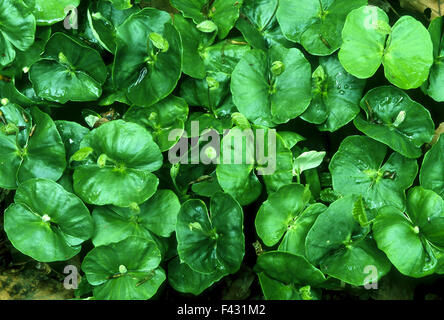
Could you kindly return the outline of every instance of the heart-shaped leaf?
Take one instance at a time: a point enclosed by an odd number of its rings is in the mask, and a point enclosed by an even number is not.
[[[258,125],[271,126],[281,123],[285,123],[303,113],[307,108],[311,100],[311,67],[300,50],[295,48],[289,49],[275,45],[266,52],[261,50],[255,49],[245,54],[232,73],[231,88],[234,103],[240,112],[252,122]],[[273,74],[272,65],[275,61],[283,64],[282,72],[278,74]]]
[[[61,261],[67,260],[80,252],[81,244],[93,235],[93,222],[88,210],[78,197],[68,192],[61,186],[51,180],[41,179],[30,179],[20,185],[16,193],[13,204],[5,211],[4,226],[9,239],[18,250],[36,260],[44,262]]]
[[[348,13],[355,9],[366,5],[368,0],[357,0],[353,1],[345,0],[281,0],[277,12],[277,18],[284,34],[288,40],[300,43],[311,54],[324,56],[329,55],[338,49],[341,44],[341,31],[344,25],[344,21]]]
[[[369,235],[369,227],[361,227],[353,214],[353,210],[355,203],[359,198],[353,195],[350,195],[340,199],[331,204],[327,210],[320,214],[307,236],[306,241],[306,253],[309,260],[315,265],[319,265],[323,272],[333,277],[353,285],[360,286],[364,285],[368,276],[365,268],[373,265],[376,269],[374,281],[387,274],[391,266],[384,253],[378,250],[374,241]]]
[[[130,101],[138,106],[148,107],[169,95],[174,89],[181,74],[182,64],[182,45],[180,36],[172,24],[171,16],[166,12],[151,8],[145,8],[129,17],[124,23],[117,28],[117,46],[113,68],[113,80],[116,87],[125,90]],[[155,33],[168,44],[168,48],[162,49],[157,48],[153,37]]]
[[[217,193],[211,198],[210,215],[204,202],[200,200],[188,200],[182,206],[177,219],[176,233],[178,244],[178,251],[180,259],[186,263],[194,270],[201,273],[211,274],[217,270],[223,273],[234,273],[239,269],[245,253],[245,241],[243,231],[243,214],[241,206],[229,195],[224,193]]]
[[[159,265],[161,261],[161,253],[154,242],[140,237],[133,236],[122,241],[105,246],[100,246],[95,248],[87,254],[82,263],[82,269],[85,273],[87,280],[93,286],[94,298],[101,300],[145,300],[151,298],[157,291],[166,278],[164,270]]]
[[[429,35],[423,24],[410,16],[403,16],[391,27],[386,13],[381,9],[375,6],[365,6],[349,12],[342,33],[343,43],[339,52],[339,59],[347,72],[361,79],[372,77],[382,62],[386,78],[395,85],[403,89],[418,88],[428,77],[430,68],[433,62],[433,46]]]
[[[366,135],[385,144],[402,155],[409,158],[417,158],[422,155],[421,146],[431,141],[434,133],[434,124],[431,118],[430,112],[420,104],[414,101],[404,92],[396,87],[388,86],[373,88],[361,100],[360,105],[366,114],[365,118],[361,115],[357,116],[354,121],[355,126]]]
[[[21,1],[9,0],[3,0],[0,4],[0,66],[5,66],[11,63],[16,58],[16,49],[23,51],[27,50],[34,43],[36,28],[36,22],[35,18],[32,14],[30,8]]]
[[[395,152],[386,159],[388,151],[386,146],[376,141],[364,136],[348,136],[341,144],[338,150],[331,160],[329,167],[332,177],[333,187],[335,191],[343,195],[355,194],[363,196],[369,209],[381,208],[386,205],[391,205],[402,210],[405,206],[405,190],[412,185],[418,171],[418,166],[416,160],[406,158]]]
[[[147,108],[133,107],[125,113],[124,118],[127,121],[137,123],[146,128],[152,135],[154,140],[159,146],[162,152],[170,149],[179,139],[181,135],[177,134],[175,139],[170,139],[170,133],[174,130],[179,132],[184,130],[185,122],[188,116],[188,105],[183,99],[170,95],[170,96]]]
[[[310,190],[299,184],[289,184],[280,188],[274,193],[272,193],[259,209],[255,221],[256,230],[258,235],[267,246],[272,246],[279,242],[283,235],[290,231],[293,232],[300,228],[304,229],[304,223],[298,224],[306,219],[302,213],[311,197]],[[315,213],[314,218],[312,222],[316,219],[317,215]],[[306,249],[303,248],[302,255]],[[299,254],[301,252],[294,252]],[[308,231],[307,228],[305,235]]]
[[[218,36],[221,40],[226,37],[235,24],[239,16],[239,11],[242,4],[242,0],[237,1],[235,0],[197,0],[193,1],[183,0],[171,0],[171,4],[176,8],[183,13],[184,17],[192,18],[196,24],[198,24],[204,21],[209,20],[213,21],[218,26]]]
[[[225,275],[217,270],[213,273],[209,274],[200,273],[195,271],[189,267],[186,263],[180,261],[179,257],[175,257],[168,265],[168,280],[170,284],[176,291],[184,293],[191,293],[198,297],[201,293],[205,290],[221,279]]]
[[[381,209],[375,219],[373,230],[375,239],[379,248],[384,251],[395,267],[403,274],[413,277],[422,277],[433,273],[437,263],[437,258],[433,249],[437,247],[444,248],[444,235],[443,231],[444,219],[444,200],[438,195],[432,191],[423,189],[422,187],[415,187],[409,191],[407,202],[407,207],[406,214],[393,207],[388,206]]]
[[[80,144],[80,148],[90,147],[94,150],[83,163],[74,170],[74,190],[85,202],[98,205],[111,204],[122,207],[126,207],[134,203],[141,204],[155,193],[158,183],[158,178],[152,172],[160,168],[162,164],[162,156],[159,148],[154,142],[150,133],[138,124],[115,120],[106,123],[89,133]]]
[[[94,235],[92,240],[95,246],[105,245],[123,240],[132,235],[142,236],[151,239],[150,233],[163,237],[169,237],[175,230],[178,213],[180,209],[180,203],[176,195],[170,190],[158,190],[152,197],[142,204],[135,208],[123,208],[110,206],[106,207],[96,207],[92,214],[96,228]]]
[[[257,262],[255,268],[259,271],[263,272],[272,278],[288,284],[293,284],[304,285],[308,284],[313,285],[318,285],[325,281],[324,274],[318,269],[311,264],[302,256],[280,251],[269,251],[258,256]]]
[[[61,176],[66,166],[66,162],[65,147],[53,121],[48,115],[35,107],[31,108],[29,113],[18,106],[13,104],[0,107],[0,109],[7,123],[3,125],[0,122],[0,152],[1,158],[0,165],[0,186],[9,189],[16,189],[20,183],[32,178],[43,178],[57,181]]]
[[[47,44],[41,60],[32,65],[29,76],[35,90],[36,94],[40,97],[50,101],[58,102],[63,104],[69,101],[89,101],[98,99],[102,93],[102,84],[106,81],[107,72],[106,67],[99,53],[75,39],[63,33],[55,33],[50,39]]]
[[[308,108],[301,116],[302,119],[311,123],[318,124],[318,128],[322,131],[327,131],[334,132],[354,119],[359,112],[359,102],[362,97],[363,90],[365,85],[365,80],[358,79],[344,70],[336,56],[322,57],[319,60],[319,67],[313,72],[312,79],[312,89],[313,99]]]

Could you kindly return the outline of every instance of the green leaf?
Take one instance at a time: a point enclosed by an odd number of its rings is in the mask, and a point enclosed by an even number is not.
[[[313,72],[312,79],[312,89],[313,99],[308,108],[301,116],[302,119],[311,123],[318,124],[318,128],[322,131],[327,131],[334,132],[354,119],[359,112],[359,102],[362,97],[365,81],[357,78],[346,72],[335,55],[328,57],[321,57],[319,60],[319,67]]]
[[[200,31],[206,33],[211,33],[215,31],[217,31],[218,27],[217,26],[213,21],[209,20],[205,20],[198,24],[197,24],[196,28]]]
[[[361,79],[369,78],[375,74],[381,63],[384,52],[384,48],[387,35],[391,32],[388,17],[384,11],[376,6],[365,6],[350,12],[347,16],[342,33],[343,42],[338,55],[340,61],[345,70],[351,74]]]
[[[444,136],[442,135],[438,140],[438,142],[425,154],[421,168],[420,175],[419,177],[421,186],[427,189],[433,190],[444,198]]]
[[[30,10],[22,1],[8,0],[3,0],[0,4],[0,52],[2,53],[0,56],[0,66],[5,66],[11,63],[16,57],[16,50],[24,51],[31,47],[35,40],[36,24],[35,19]]]
[[[116,47],[116,28],[120,26],[130,15],[138,11],[137,7],[132,7],[131,4],[127,7],[122,7],[120,10],[115,4],[116,0],[111,4],[110,0],[98,0],[100,1],[90,3],[87,13],[88,23],[94,37],[100,44],[103,47],[110,52],[114,54]],[[126,2],[130,0],[122,0]]]
[[[294,171],[298,173],[299,175],[304,171],[311,169],[316,168],[321,164],[326,154],[325,150],[321,152],[313,151],[307,151],[309,152],[304,152],[297,157],[294,161]]]
[[[47,44],[41,60],[32,65],[29,77],[37,95],[47,100],[61,103],[63,104],[69,101],[89,101],[98,99],[102,93],[101,85],[105,82],[107,74],[106,67],[99,53],[75,39],[63,33],[56,33],[50,39]]]
[[[81,143],[80,148],[91,147],[94,151],[84,163],[76,168],[74,172],[74,190],[87,203],[99,205],[113,204],[117,206],[126,207],[134,202],[138,204],[143,203],[155,193],[158,183],[158,179],[152,172],[160,168],[162,164],[162,156],[159,148],[154,142],[150,133],[138,124],[124,122],[123,120],[116,120],[105,123],[85,136]],[[106,165],[102,168],[96,163],[100,155],[106,155]]]
[[[189,267],[186,263],[180,261],[179,256],[169,262],[168,267],[168,280],[171,286],[177,291],[183,293],[191,293],[196,296],[200,295],[203,291],[207,289],[220,280],[224,275],[217,270],[213,273],[209,274],[200,273],[195,271]]]
[[[151,233],[161,237],[169,237],[175,230],[178,213],[180,209],[180,203],[176,195],[170,190],[158,190],[152,197],[142,204],[139,205],[137,210],[130,208],[122,208],[110,206],[106,207],[97,207],[93,212],[93,217],[96,229],[92,240],[95,246],[105,245],[123,240],[132,235],[140,236],[152,239]]]
[[[365,284],[367,276],[366,267],[371,266],[376,267],[377,274],[373,275],[378,279],[387,274],[391,266],[384,253],[378,250],[374,241],[368,234],[369,228],[362,228],[353,215],[353,208],[355,203],[358,198],[352,195],[340,199],[331,204],[327,210],[320,215],[309,232],[306,239],[306,253],[309,260],[315,265],[319,265],[323,272],[335,278],[356,286],[361,286]]]
[[[180,139],[181,135],[177,134],[175,139],[171,139],[170,134],[173,130],[178,130],[178,133],[184,130],[185,122],[188,116],[188,106],[184,99],[171,95],[166,98],[151,106],[146,108],[134,107],[130,108],[124,115],[124,120],[127,121],[136,123],[147,129],[152,135],[154,140],[159,146],[162,152],[169,150]]]
[[[443,247],[444,243],[443,223],[444,217],[444,200],[438,195],[432,191],[423,189],[422,187],[415,187],[409,191],[407,203],[407,211],[404,213],[393,207],[388,206],[381,209],[375,220],[373,227],[374,236],[379,248],[384,251],[394,266],[403,274],[416,278],[426,276],[433,273],[437,264],[437,257],[433,247]]]
[[[191,20],[185,18],[179,14],[174,15],[174,25],[178,31],[182,39],[183,49],[183,64],[182,68],[184,73],[194,78],[201,79],[205,78],[205,67],[202,56],[205,46],[209,40],[209,36],[199,31]]]
[[[117,45],[112,73],[114,84],[118,89],[124,89],[130,101],[138,106],[148,107],[168,96],[174,89],[181,74],[182,64],[182,45],[180,36],[172,24],[171,16],[166,12],[151,8],[146,8],[128,17],[126,21],[117,28]],[[153,34],[158,34],[169,44],[166,52],[165,42],[159,50],[153,40]]]
[[[355,220],[359,223],[361,227],[365,227],[369,224],[365,207],[362,197],[359,197],[354,204],[352,213]]]
[[[223,273],[234,273],[239,269],[245,252],[245,241],[243,231],[243,215],[242,208],[230,195],[222,193],[217,193],[211,198],[210,209],[211,217],[209,214],[205,203],[199,200],[188,200],[183,204],[177,219],[176,233],[178,244],[178,252],[181,260],[189,265],[191,269],[198,272],[209,274],[217,270]]]
[[[323,273],[312,265],[302,256],[280,251],[269,251],[258,256],[257,263],[255,267],[259,272],[263,272],[268,276],[276,280],[289,284],[293,284],[304,285],[308,284],[313,285],[318,285],[325,281],[325,278]]]
[[[261,50],[255,49],[245,54],[234,70],[232,75],[231,88],[234,103],[242,114],[243,114],[252,122],[258,125],[262,125],[272,127],[280,123],[285,123],[303,113],[308,106],[311,100],[311,69],[310,65],[303,55],[301,51],[295,48],[289,49],[278,46],[273,46],[267,53]],[[273,76],[271,70],[271,66],[274,61],[281,61],[285,66],[285,71],[278,76]]]
[[[425,82],[422,87],[423,91],[435,100],[439,102],[444,101],[444,91],[440,83],[442,83],[444,75],[443,61],[444,53],[443,39],[444,35],[443,30],[443,17],[437,17],[431,21],[428,29],[433,45],[433,52],[434,62],[430,70],[429,80]]]
[[[292,41],[300,43],[310,54],[317,55],[326,56],[331,54],[339,48],[341,44],[341,31],[343,27],[346,16],[351,11],[367,4],[367,0],[357,0],[353,1],[343,0],[321,0],[317,1],[311,0],[280,0],[279,7],[277,13],[277,19],[286,38]]]
[[[122,241],[105,246],[100,246],[95,248],[87,254],[82,263],[82,269],[85,273],[89,283],[94,286],[93,290],[95,298],[101,300],[143,300],[150,299],[157,291],[166,278],[165,272],[159,265],[161,261],[161,253],[154,242],[140,237],[130,237]]]
[[[393,84],[403,89],[408,89],[420,87],[428,78],[430,68],[433,63],[433,45],[431,41],[430,36],[423,24],[412,17],[408,16],[402,16],[395,24],[392,28],[392,32],[388,39],[389,45],[386,49],[382,61],[386,78]]]
[[[284,234],[291,229],[296,229],[298,226],[298,218],[310,199],[310,191],[300,184],[290,184],[279,188],[276,192],[271,194],[267,200],[263,203],[258,212],[255,221],[256,231],[258,235],[266,245],[270,247],[278,243]]]
[[[67,260],[80,252],[81,244],[92,236],[93,230],[93,222],[87,208],[77,196],[66,191],[59,185],[51,180],[41,179],[30,179],[20,185],[16,193],[13,204],[5,211],[4,224],[5,230],[10,241],[18,250],[34,259],[42,262],[63,261]]]
[[[63,20],[70,11],[70,9],[75,8],[80,4],[80,0],[32,0],[35,1],[35,5],[33,8],[33,13],[36,19],[38,25],[51,25]],[[75,11],[70,13],[77,18],[77,11]]]
[[[93,150],[90,149],[86,150],[84,149],[82,154],[78,154],[80,144],[86,134],[89,133],[89,129],[75,122],[68,121],[62,120],[56,120],[55,124],[65,146],[67,163],[69,163],[71,159],[76,161],[80,161],[85,159]]]
[[[418,171],[418,166],[416,160],[406,158],[395,152],[390,155],[384,163],[387,156],[387,147],[376,141],[364,136],[349,136],[343,140],[338,150],[330,162],[329,168],[332,175],[333,187],[335,191],[343,195],[347,195],[351,194],[362,195],[369,209],[381,208],[386,205],[391,205],[400,209],[405,208],[405,190],[409,188],[413,183]]]
[[[422,145],[431,141],[434,133],[434,124],[431,118],[429,111],[420,104],[414,101],[404,92],[396,87],[388,86],[382,86],[370,90],[362,99],[360,104],[366,115],[365,119],[361,114],[355,118],[354,123],[358,130],[370,137],[387,145],[394,150],[404,156],[410,158],[416,158],[420,157],[422,153],[421,148]],[[404,120],[399,124],[400,118]]]
[[[4,134],[0,129],[0,152],[2,160],[6,165],[1,167],[0,174],[0,186],[9,189],[16,189],[20,183],[33,178],[43,178],[55,181],[61,177],[66,166],[66,162],[65,147],[53,121],[47,114],[34,107],[30,109],[30,114],[16,105],[10,104],[0,108],[0,109],[7,121],[18,127],[25,129],[16,134],[10,135]]]
[[[192,18],[195,23],[198,24],[210,19],[218,26],[218,36],[221,40],[226,37],[235,24],[239,16],[239,10],[242,5],[242,0],[238,1],[234,0],[217,0],[213,1],[207,0],[198,0],[194,1],[180,0],[171,0],[171,4],[180,11],[182,12],[184,17],[188,18]]]
[[[388,17],[384,11],[375,6],[366,6],[354,10],[348,15],[342,32],[343,44],[339,53],[339,59],[346,71],[359,78],[370,78],[383,63],[386,78],[393,84],[403,89],[410,89],[419,87],[428,77],[430,68],[433,62],[433,46],[430,36],[422,23],[410,16],[402,16],[390,29]]]
[[[236,28],[241,32],[245,39],[253,48],[265,50],[276,44],[289,48],[293,46],[292,42],[288,41],[284,36],[278,23],[276,18],[276,14],[278,6],[278,0],[244,0],[241,10],[241,14],[236,24]]]
[[[131,4],[131,0],[108,0],[106,1],[110,1],[115,8],[119,10],[125,10],[130,8],[134,6]]]

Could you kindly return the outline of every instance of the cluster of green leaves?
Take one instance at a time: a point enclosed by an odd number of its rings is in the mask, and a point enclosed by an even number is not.
[[[340,281],[359,288],[369,283],[369,270],[375,270],[370,282],[378,281],[394,269],[406,276],[415,278],[444,273],[444,138],[440,138],[429,110],[401,89],[419,88],[436,101],[444,101],[442,55],[444,34],[442,18],[433,20],[428,29],[412,16],[402,16],[390,27],[388,14],[365,1],[333,0],[170,0],[169,12],[150,7],[144,1],[116,0],[0,0],[0,188],[15,190],[14,200],[4,213],[4,229],[12,245],[22,253],[40,262],[67,261],[78,255],[81,259],[82,280],[78,295],[104,299],[150,299],[167,283],[179,293],[199,295],[223,278],[240,270],[247,250],[253,250],[252,242],[246,244],[243,227],[257,231],[257,261],[252,262],[265,299],[321,299],[323,289],[340,289]],[[223,146],[239,136],[246,140],[243,163],[168,163],[168,155],[181,136],[170,139],[173,131],[198,139],[185,156],[209,141],[199,134],[211,128],[221,139],[220,150],[203,149],[210,160],[237,151]],[[343,128],[354,129],[334,151],[300,147],[305,138],[296,132],[304,126],[332,134]],[[274,133],[275,167],[273,174],[265,174],[269,159],[255,157],[252,145],[260,132]],[[368,88],[366,79],[374,76],[382,63],[389,85]],[[90,109],[103,110],[104,106],[122,110],[122,118],[101,115]],[[254,226],[244,226],[244,208],[250,204],[247,214],[256,214]],[[192,131],[192,121],[199,121],[200,133]],[[243,134],[246,129],[253,129],[250,139]]]

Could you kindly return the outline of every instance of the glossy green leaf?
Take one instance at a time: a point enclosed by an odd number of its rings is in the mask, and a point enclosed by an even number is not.
[[[359,112],[359,102],[362,97],[365,81],[360,79],[356,78],[344,70],[336,56],[322,57],[319,60],[319,67],[313,72],[312,79],[312,89],[313,99],[308,108],[301,116],[302,119],[311,123],[318,124],[318,128],[322,131],[328,131],[332,132],[337,130],[351,121]]]
[[[375,220],[373,228],[374,236],[379,248],[385,252],[392,263],[401,273],[413,277],[422,277],[433,273],[437,263],[437,257],[433,249],[434,246],[443,248],[444,244],[443,222],[444,220],[444,200],[438,195],[432,191],[423,189],[422,187],[415,187],[409,191],[407,203],[407,211],[404,213],[393,207],[388,206],[381,209]]]
[[[409,158],[417,158],[422,155],[421,146],[431,141],[434,133],[434,125],[430,115],[429,111],[420,104],[414,101],[404,92],[396,87],[388,86],[373,88],[362,99],[360,105],[366,114],[365,118],[361,115],[357,116],[354,121],[355,126],[366,135],[385,144],[402,155]]]
[[[244,0],[241,10],[241,15],[236,23],[236,27],[243,35],[246,41],[252,46],[257,49],[261,49],[265,50],[275,44],[279,44],[288,48],[292,47],[292,43],[285,38],[277,21],[276,14],[279,2],[278,0]]]
[[[34,43],[36,27],[36,21],[30,10],[22,1],[8,0],[3,0],[0,4],[0,52],[2,53],[0,56],[0,66],[5,66],[11,63],[15,59],[16,55],[15,49],[22,51],[26,50]]]
[[[160,168],[162,164],[162,156],[159,148],[154,142],[150,133],[138,124],[124,122],[123,120],[116,120],[104,124],[89,133],[80,144],[80,148],[91,147],[94,151],[80,166],[76,167],[74,174],[74,190],[85,202],[98,205],[112,204],[118,206],[125,207],[134,202],[138,204],[143,203],[155,193],[158,183],[158,179],[152,172]],[[106,162],[102,168],[98,162],[100,158]]]
[[[310,205],[296,217],[293,220],[290,226],[287,230],[278,248],[279,251],[283,251],[303,256],[306,256],[305,241],[308,233],[314,223],[319,215],[327,209],[327,207],[320,203],[315,203]]]
[[[36,18],[37,24],[42,25],[51,25],[58,22],[63,20],[67,15],[67,14],[76,16],[75,17],[77,20],[77,11],[76,7],[80,4],[80,0],[35,0],[35,5],[33,9],[33,13]]]
[[[142,236],[151,239],[150,233],[163,237],[169,237],[175,230],[178,213],[180,209],[180,203],[176,195],[170,190],[159,190],[149,199],[135,208],[122,208],[110,206],[106,207],[97,207],[93,212],[93,217],[96,229],[92,240],[95,246],[105,245],[123,240],[132,235]]]
[[[354,10],[349,13],[346,19],[342,34],[343,42],[340,50],[338,54],[339,60],[346,71],[355,76],[362,79],[368,78],[375,74],[381,63],[384,52],[385,42],[387,36],[391,31],[388,18],[384,11],[376,6],[366,6]]]
[[[55,124],[65,146],[67,162],[69,162],[70,158],[79,150],[79,146],[85,135],[89,133],[89,129],[75,122],[68,121],[62,120],[56,120]]]
[[[443,88],[441,84],[444,80],[444,69],[443,65],[444,51],[443,40],[444,36],[443,29],[443,17],[437,17],[431,21],[428,29],[430,34],[431,39],[433,44],[433,52],[434,62],[430,70],[429,79],[423,85],[422,89],[431,97],[436,101],[440,102],[444,101],[444,92]]]
[[[296,42],[301,43],[306,50],[311,54],[324,56],[329,55],[338,49],[341,44],[341,32],[347,15],[351,10],[367,5],[367,0],[357,0],[353,1],[345,0],[321,0],[317,1],[309,0],[281,0],[277,12],[277,18],[283,32],[287,39]]]
[[[377,280],[389,272],[391,266],[384,253],[378,250],[374,241],[368,234],[369,228],[362,228],[353,215],[353,208],[358,197],[351,195],[340,199],[331,204],[327,210],[320,215],[309,232],[306,239],[306,253],[309,260],[315,265],[319,265],[323,272],[333,277],[353,285],[358,286],[364,285],[368,276],[366,269],[369,265],[376,268],[375,280]]]
[[[430,68],[433,62],[433,45],[429,35],[423,24],[410,16],[403,16],[390,28],[387,13],[375,6],[365,6],[354,10],[348,15],[342,32],[343,44],[339,53],[339,58],[346,71],[359,78],[368,78],[372,76],[382,63],[384,68],[386,78],[393,84],[403,89],[418,88],[428,77]]]
[[[183,99],[170,95],[170,96],[147,108],[134,107],[130,109],[125,113],[124,118],[127,121],[137,123],[146,128],[152,135],[154,140],[159,146],[162,152],[170,149],[180,138],[179,132],[184,130],[185,122],[188,116],[188,105]],[[173,130],[177,130],[178,134],[176,135],[175,139],[171,139],[170,134]]]
[[[218,181],[223,190],[231,195],[238,200],[241,205],[246,205],[256,200],[262,191],[262,186],[254,172],[255,162],[253,150],[254,146],[254,136],[252,131],[244,130],[244,131],[235,126],[222,140],[221,145],[221,155],[220,153],[221,164],[217,165],[216,173]]]
[[[211,198],[210,209],[210,217],[205,203],[199,200],[188,200],[183,204],[177,219],[176,233],[178,244],[178,251],[180,259],[186,263],[194,270],[198,272],[209,274],[218,270],[223,273],[234,273],[239,269],[245,253],[245,241],[243,231],[243,215],[242,208],[230,195],[222,193],[217,193]]]
[[[267,52],[255,49],[245,54],[234,70],[232,75],[231,88],[234,103],[242,114],[246,116],[253,123],[272,127],[279,123],[284,123],[298,116],[304,112],[308,106],[311,100],[311,69],[310,65],[301,52],[297,48],[287,49],[283,47],[275,46]],[[274,77],[271,73],[271,66],[274,61],[281,61],[285,66],[285,71],[281,74]]]
[[[174,89],[181,74],[182,66],[182,45],[180,36],[172,24],[171,16],[166,12],[151,8],[145,8],[129,17],[124,23],[117,28],[117,46],[113,68],[113,80],[116,87],[120,89],[125,89],[127,96],[132,103],[138,106],[148,107],[169,95]],[[168,50],[164,52],[154,46],[153,42],[149,35],[154,33],[160,35],[168,42]]]
[[[335,191],[343,195],[355,194],[363,196],[369,209],[380,208],[386,205],[391,205],[402,210],[405,206],[405,190],[409,188],[413,183],[418,171],[418,166],[416,160],[406,158],[395,152],[387,158],[388,151],[386,146],[376,141],[364,136],[349,136],[343,140],[338,150],[331,160],[329,168],[332,175],[333,187]]]
[[[441,136],[436,144],[425,154],[421,169],[419,178],[421,186],[427,189],[433,190],[444,198],[444,136]]]
[[[9,239],[16,249],[36,260],[44,262],[61,261],[67,260],[80,252],[81,244],[92,236],[93,230],[93,223],[87,208],[77,196],[66,191],[59,185],[51,180],[41,179],[30,179],[20,185],[14,199],[15,203],[10,206],[5,212],[4,221],[4,227]]]
[[[288,284],[292,283],[302,285],[310,284],[311,285],[318,285],[325,281],[324,274],[318,269],[311,264],[302,256],[280,251],[269,251],[258,256],[257,263],[255,267],[258,270],[263,272],[270,277],[277,280]]]
[[[197,0],[193,1],[181,0],[171,0],[171,4],[180,11],[182,12],[185,17],[193,19],[196,24],[200,23],[206,20],[211,20],[218,26],[218,37],[221,39],[225,38],[233,27],[239,16],[239,10],[242,5],[242,0],[238,1],[234,0],[217,0],[213,1],[207,0]]]
[[[26,112],[18,106],[9,104],[0,108],[8,124],[0,127],[0,150],[1,157],[0,164],[2,164],[0,172],[0,186],[9,189],[16,189],[20,183],[32,178],[43,178],[56,181],[61,177],[66,166],[66,162],[65,147],[53,121],[49,116],[35,107],[30,109],[30,113]],[[18,129],[18,133],[5,134],[3,131],[8,125],[12,125]]]
[[[101,85],[105,82],[107,73],[105,65],[99,53],[75,39],[63,33],[56,33],[51,38],[47,44],[41,60],[31,66],[30,73],[30,79],[37,95],[47,100],[61,103],[63,104],[69,101],[87,101],[96,100],[102,93]]]
[[[209,39],[209,37],[197,29],[195,24],[190,20],[185,18],[179,14],[174,15],[174,25],[178,31],[182,39],[183,49],[183,72],[191,77],[201,79],[205,77],[205,67],[202,56],[206,43]]]
[[[140,237],[130,237],[122,241],[105,246],[100,246],[95,248],[87,254],[82,263],[82,269],[85,273],[89,283],[94,286],[93,292],[96,299],[103,300],[143,300],[150,299],[157,291],[166,278],[165,272],[159,265],[161,261],[161,253],[154,242]]]
[[[214,283],[219,281],[224,275],[217,270],[211,274],[206,274],[197,272],[190,268],[187,264],[183,262],[181,263],[179,258],[175,257],[168,265],[168,280],[170,284],[176,291],[184,293],[191,293],[196,296],[200,295],[202,292],[212,286]]]
[[[256,231],[258,235],[267,246],[272,246],[279,242],[279,241],[285,233],[291,229],[296,229],[298,224],[298,218],[304,209],[310,199],[310,193],[308,189],[299,184],[290,184],[279,188],[276,192],[271,194],[265,202],[261,206],[257,214],[255,221]]]
[[[130,6],[125,8],[119,8],[115,5],[115,1],[112,5],[109,0],[99,0],[101,1],[91,3],[87,12],[88,23],[96,40],[107,50],[112,53],[114,53],[116,48],[116,28],[122,24],[130,15],[138,11],[135,7]]]
[[[306,151],[308,152],[304,152],[296,158],[294,160],[294,171],[298,173],[299,175],[304,171],[316,168],[321,164],[326,154],[325,150],[321,152],[313,151]]]
[[[429,34],[422,23],[409,16],[402,16],[395,24],[392,28],[392,32],[388,39],[389,45],[386,49],[382,61],[386,78],[393,84],[403,89],[407,89],[416,88],[422,85],[427,79],[429,75],[429,70],[433,63],[433,46]]]

